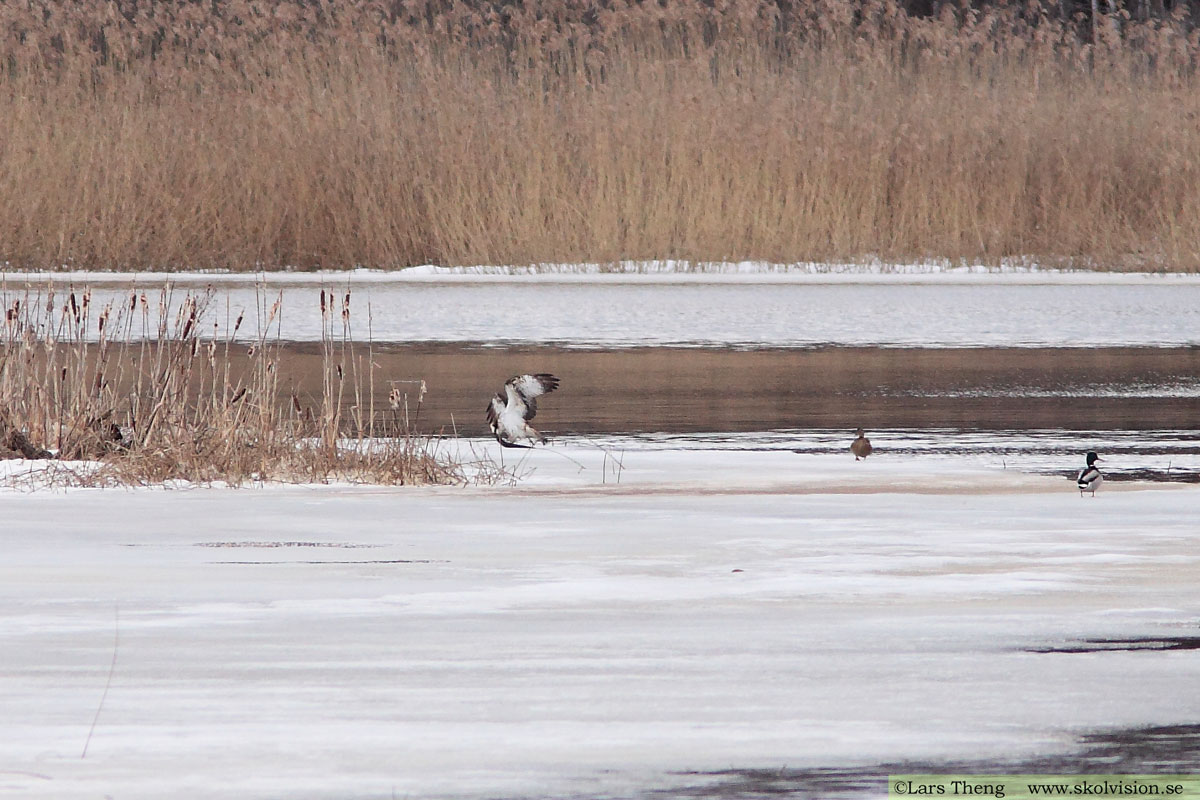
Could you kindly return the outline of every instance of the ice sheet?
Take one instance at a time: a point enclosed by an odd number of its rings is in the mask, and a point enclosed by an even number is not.
[[[736,450],[647,449],[623,454],[618,484],[607,453],[579,442],[525,455],[530,474],[518,487],[410,489],[327,487],[0,493],[0,789],[21,797],[624,797],[685,783],[678,771],[871,764],[904,759],[988,759],[1068,750],[1082,732],[1156,724],[1194,723],[1200,715],[1200,651],[1036,652],[1093,638],[1195,636],[1200,622],[1200,494],[1194,486],[1106,485],[1095,498],[1081,498],[1067,480],[911,454],[891,454],[856,463],[848,455]],[[85,759],[80,757],[98,706],[101,710]]]
[[[260,336],[313,342],[322,338],[321,289],[336,293],[336,308],[325,329],[337,341],[344,335],[340,311],[347,290],[351,296],[351,336],[361,342],[476,342],[491,346],[536,343],[581,347],[629,347],[653,345],[779,347],[831,345],[931,347],[1007,347],[1186,346],[1200,343],[1200,276],[1107,273],[981,272],[964,271],[900,272],[739,271],[706,273],[575,273],[523,274],[416,270],[396,273],[275,273],[243,276],[192,274],[117,276],[101,274],[5,276],[2,300],[22,299],[26,306],[44,307],[46,287],[53,279],[60,309],[72,287],[93,286],[93,336],[100,306],[111,301],[118,309],[128,305],[129,281],[134,279],[151,302],[151,320],[157,319],[158,291],[168,279],[174,287],[170,308],[175,309],[187,292],[213,285],[217,292],[201,330],[223,338],[243,309],[248,315],[237,336],[245,342]],[[282,313],[268,324],[269,308],[282,295]],[[142,335],[140,310],[132,334]],[[109,334],[120,327],[110,321]]]

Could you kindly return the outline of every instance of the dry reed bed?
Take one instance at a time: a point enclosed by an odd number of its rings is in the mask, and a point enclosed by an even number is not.
[[[1054,263],[1128,269],[1200,269],[1200,93],[1196,76],[1198,36],[1189,18],[1062,20],[1034,2],[969,11],[947,5],[935,18],[910,17],[897,3],[838,0],[778,5],[760,0],[597,5],[583,2],[504,4],[333,2],[93,3],[0,4],[0,253],[12,267],[134,269],[520,264],[654,258],[773,261],[950,258],[993,263],[1017,255]]]
[[[322,389],[319,396],[300,395],[282,372],[277,330],[282,301],[261,298],[259,313],[221,320],[210,306],[212,294],[129,291],[127,299],[95,307],[88,289],[5,292],[0,345],[0,447],[28,457],[94,462],[48,472],[56,480],[85,485],[156,484],[171,480],[238,485],[262,481],[317,483],[340,481],[391,484],[452,483],[488,479],[494,469],[488,462],[468,465],[454,459],[439,441],[413,433],[425,391],[393,391],[389,408],[374,408],[376,374],[369,353],[353,348],[349,295],[319,294],[325,323],[322,345]],[[234,338],[256,325],[249,345]]]

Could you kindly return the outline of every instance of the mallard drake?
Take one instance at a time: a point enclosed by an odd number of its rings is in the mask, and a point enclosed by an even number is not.
[[[1103,477],[1100,471],[1095,465],[1096,462],[1101,460],[1095,451],[1089,451],[1086,456],[1086,467],[1079,474],[1077,478],[1077,484],[1082,498],[1084,491],[1090,491],[1094,498],[1095,492],[1103,482]]]

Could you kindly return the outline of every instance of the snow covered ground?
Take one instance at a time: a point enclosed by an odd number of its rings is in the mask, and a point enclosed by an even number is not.
[[[706,782],[698,773],[744,768],[866,767],[900,760],[998,762],[1074,750],[1082,733],[1200,721],[1200,649],[1165,651],[1154,642],[1200,635],[1200,492],[1195,486],[1110,483],[1093,499],[1080,497],[1069,480],[912,452],[883,453],[857,464],[847,455],[769,449],[651,447],[610,455],[579,440],[525,455],[518,487],[406,489],[332,487],[0,493],[0,794],[32,798],[110,796],[124,798],[634,797]],[[1138,639],[1144,646],[1067,653],[1092,639]]]
[[[319,341],[323,330],[319,294],[324,287],[342,297],[350,291],[354,338],[379,342],[481,342],[496,346],[530,342],[592,348],[662,345],[761,347],[830,345],[934,347],[1183,346],[1200,344],[1200,275],[931,269],[859,270],[775,268],[770,265],[725,265],[729,269],[698,272],[658,271],[604,273],[592,271],[532,273],[421,268],[399,272],[279,273],[256,275],[71,273],[53,276],[6,273],[0,293],[4,306],[16,299],[40,309],[52,279],[60,308],[71,288],[93,287],[93,323],[103,302],[127,306],[131,279],[157,309],[158,291],[170,280],[175,306],[189,292],[211,285],[218,290],[207,321],[225,336],[242,309],[249,316],[237,335],[247,341],[266,329],[268,311],[281,292],[283,312],[270,327],[269,336],[298,341]],[[333,315],[335,339],[343,334],[338,312]]]
[[[336,270],[235,272],[215,270],[128,273],[64,269],[53,273],[3,270],[9,281],[45,282],[49,277],[59,281],[126,283],[131,276],[153,282],[203,283],[209,282],[289,284],[319,282],[324,283],[409,282],[484,281],[589,282],[604,281],[668,283],[711,282],[790,282],[829,283],[892,282],[959,283],[1002,282],[1056,284],[1104,283],[1127,284],[1161,280],[1198,281],[1200,275],[1177,272],[1123,272],[1103,270],[1046,268],[1030,260],[1016,259],[997,266],[955,264],[944,260],[915,263],[887,263],[879,261],[856,263],[809,262],[779,263],[760,261],[722,262],[691,262],[672,260],[623,261],[618,263],[549,263],[526,265],[445,266],[429,264],[395,270],[363,268]]]
[[[1095,498],[1081,498],[1064,474],[1081,466],[1084,449],[1099,449],[1113,478],[1200,474],[1200,453],[1190,431],[962,431],[872,430],[877,455],[854,463],[845,430],[554,438],[550,448],[501,454],[516,479],[504,486],[383,489],[347,486],[106,490],[0,489],[0,795],[27,798],[559,798],[684,797],[729,770],[880,769],[883,763],[1010,766],[1057,753],[1069,769],[1086,736],[1200,721],[1200,485],[1110,480]],[[713,265],[695,273],[655,264],[549,271],[419,269],[398,273],[136,276],[150,297],[169,278],[175,297],[213,283],[218,336],[246,308],[242,337],[260,330],[279,291],[284,312],[270,335],[303,342],[321,337],[320,290],[351,291],[355,339],[388,342],[554,343],[583,348],[681,344],[700,347],[907,346],[1192,346],[1200,344],[1200,277],[948,268],[943,266]],[[93,286],[92,319],[106,300],[128,303],[128,275],[55,275],[56,315],[71,287]],[[1171,374],[1167,383],[1088,387],[1087,396],[1195,398],[1194,376]],[[5,274],[0,299],[43,309],[48,276]],[[1185,773],[1200,767],[1164,756],[1156,766]],[[502,457],[493,441],[452,444]],[[30,463],[4,462],[7,475],[30,470]]]

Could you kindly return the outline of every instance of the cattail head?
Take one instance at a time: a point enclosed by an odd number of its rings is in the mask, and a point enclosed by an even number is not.
[[[196,307],[194,301],[192,303],[185,322],[182,333],[182,338],[186,340],[195,328],[196,318]]]

